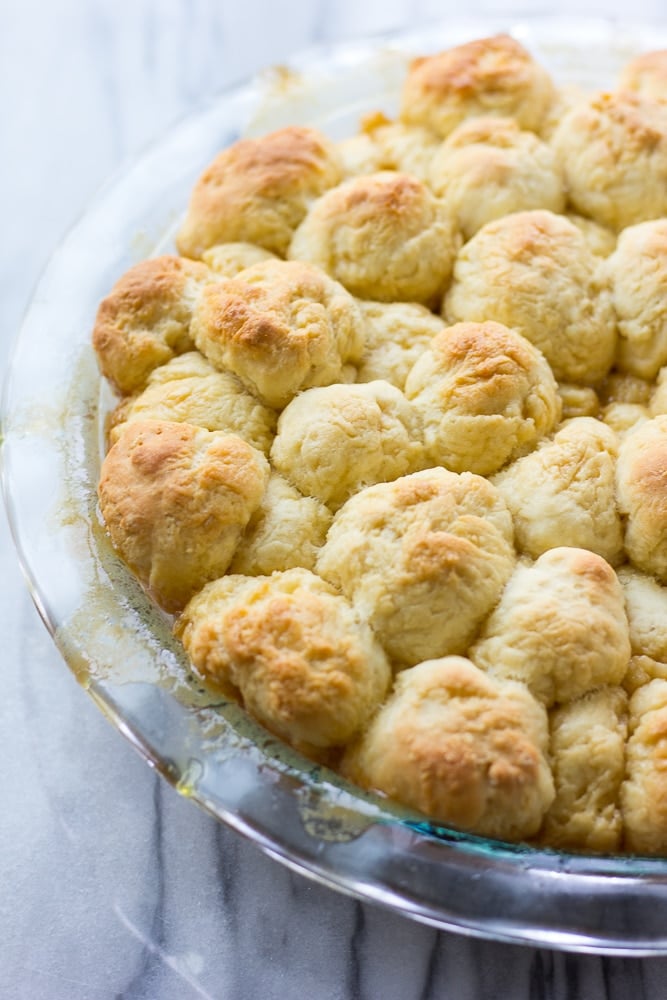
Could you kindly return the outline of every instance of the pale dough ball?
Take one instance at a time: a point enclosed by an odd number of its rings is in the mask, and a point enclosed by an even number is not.
[[[667,214],[667,107],[647,97],[625,91],[599,93],[572,109],[562,120],[552,138],[553,147],[562,164],[570,202],[575,211],[616,231],[639,222]]]
[[[616,233],[611,229],[573,212],[566,212],[566,218],[577,227],[583,236],[590,252],[596,257],[605,258],[615,251],[617,239]]]
[[[360,360],[364,344],[364,321],[355,300],[342,286],[315,267],[306,263],[269,260],[246,269],[233,279],[221,280],[205,289],[193,317],[192,332],[197,347],[217,368],[230,370],[266,405],[279,409],[284,407],[300,389],[333,383],[341,379],[345,365]]]
[[[662,415],[641,423],[621,441],[617,467],[617,491],[619,511],[626,517],[625,549],[631,561],[637,568],[654,575],[663,583],[667,583],[667,417]]]
[[[631,567],[625,566],[618,570],[618,576],[623,588],[633,654],[647,656],[658,661],[667,663],[667,589],[659,584],[654,578]]]
[[[450,322],[494,320],[516,330],[541,350],[559,381],[595,382],[607,374],[615,357],[616,332],[608,291],[600,279],[598,259],[591,254],[580,231],[565,218],[545,210],[513,213],[485,226],[460,250],[455,263],[452,282],[443,304],[443,314]]]
[[[101,513],[115,549],[160,605],[169,612],[179,611],[198,589],[227,570],[246,525],[262,500],[270,470],[264,455],[236,436],[207,430],[187,424],[158,421],[129,422],[103,461],[98,491]]]
[[[549,707],[558,702],[568,702],[601,685],[619,685],[627,668],[631,650],[622,588],[612,568],[598,555],[583,549],[562,547],[549,550],[533,564],[519,565],[507,584],[497,606],[485,623],[480,638],[468,652],[474,663],[494,676],[524,682],[536,698]]]
[[[401,664],[412,665],[426,658],[465,651],[497,599],[514,566],[511,518],[498,492],[483,478],[467,473],[459,475],[440,468],[407,475],[391,483],[371,486],[351,498],[337,514],[318,558],[316,571],[341,589],[370,623],[390,656]]]
[[[324,543],[333,516],[330,510],[316,499],[304,496],[276,473],[272,473],[261,504],[252,516],[232,561],[230,572],[249,576],[268,575],[275,571],[299,567],[314,569],[318,551]]]
[[[432,160],[429,179],[435,194],[443,198],[457,220],[464,239],[469,239],[485,224],[513,212],[543,208],[558,213],[564,211],[566,199],[562,171],[553,151],[532,132],[521,130],[514,120],[500,118],[481,118],[468,121],[457,127],[442,144]]]
[[[540,839],[551,848],[611,853],[621,849],[622,817],[620,806],[620,792],[625,770],[625,744],[627,736],[627,695],[622,688],[607,685],[550,712],[550,757],[556,796],[546,815]]]
[[[459,124],[466,119],[489,115],[515,118],[522,128],[539,131],[556,96],[555,88],[548,73],[518,41],[503,34],[492,37],[475,40],[432,55],[415,59],[410,66],[402,92],[400,116],[405,124],[425,126],[444,138]]]
[[[657,416],[663,414],[667,414],[667,367],[663,367],[659,372],[655,383],[651,387],[649,402],[649,411],[651,416]]]
[[[296,126],[289,126],[257,138],[241,139],[218,155],[199,178],[193,190],[185,219],[177,237],[178,251],[185,256],[198,258],[209,248],[221,243],[242,242],[256,244],[273,253],[284,256],[294,231],[305,215],[311,202],[329,188],[337,184],[341,177],[341,167],[334,144],[317,130]]]
[[[640,424],[650,419],[650,413],[646,407],[636,403],[614,402],[604,407],[600,415],[602,420],[617,436],[619,440],[632,431]]]
[[[276,255],[254,244],[242,242],[229,242],[215,245],[202,253],[202,261],[217,275],[224,278],[233,278],[248,267],[268,260],[275,259]]]
[[[347,499],[365,486],[393,480],[423,467],[422,426],[418,415],[399,390],[384,380],[364,384],[337,385],[306,390],[293,399],[281,414],[270,455],[273,466],[305,495],[314,497],[337,510]]]
[[[627,227],[619,236],[616,249],[607,262],[614,311],[616,315],[619,335],[617,354],[617,364],[621,370],[645,379],[654,379],[663,365],[667,364],[667,219],[659,219]]]
[[[238,435],[254,447],[268,454],[275,432],[277,418],[275,411],[265,406],[249,393],[239,379],[230,373],[217,371],[199,352],[193,351],[181,355],[153,371],[143,392],[122,402],[112,416],[109,438],[112,445],[128,422],[147,419],[189,423],[213,431],[224,431]]]
[[[624,67],[619,78],[619,89],[631,91],[655,100],[667,100],[667,50],[655,50],[642,53],[629,61]]]
[[[625,832],[625,849],[639,854],[654,855],[667,853],[667,680],[655,679],[635,691],[629,702],[629,737],[626,748],[626,779],[621,790],[621,800]]]
[[[624,689],[630,696],[638,689],[656,679],[667,680],[667,662],[655,660],[651,657],[641,654],[632,655],[622,683]]]
[[[382,702],[392,678],[389,664],[373,633],[335,589],[305,569],[292,569],[266,577],[227,577],[204,588],[186,607],[175,629],[199,674],[226,689],[231,685],[239,690],[247,710],[270,730],[288,742],[305,750],[344,745],[358,734]]]
[[[361,132],[338,143],[337,148],[341,159],[344,176],[349,177],[389,170],[395,170],[410,174],[424,181],[428,181],[431,160],[439,145],[439,138],[426,128],[390,121],[380,112],[363,119]]]
[[[141,262],[129,269],[116,283],[109,294],[99,305],[92,336],[93,344],[102,374],[123,394],[133,393],[142,388],[153,370],[178,355],[193,348],[190,332],[193,309],[205,283],[212,279],[211,271],[202,264],[170,255],[164,255]]]
[[[600,400],[595,390],[590,387],[561,382],[558,386],[558,394],[560,398],[562,411],[561,415],[563,421],[582,416],[597,417],[600,411]]]
[[[561,408],[555,380],[549,366],[540,352],[527,340],[501,324],[490,322],[483,323],[459,323],[438,333],[415,364],[406,381],[405,394],[421,415],[427,456],[434,465],[442,465],[456,472],[470,471],[482,475],[489,475],[514,458],[532,449],[540,438],[551,431],[560,417]]]
[[[591,550],[613,564],[621,561],[623,549],[623,533],[621,520],[616,507],[616,459],[619,443],[613,431],[595,418],[583,417],[568,420],[551,440],[542,442],[534,452],[520,459],[494,477],[494,483],[504,498],[513,517],[518,549],[534,558],[562,543]]]
[[[437,300],[448,282],[458,242],[454,224],[445,205],[417,178],[405,173],[385,171],[351,179],[332,189],[315,202],[296,232],[289,249],[290,259],[311,261],[344,285],[356,297],[381,301],[414,301],[428,304]]]
[[[366,333],[365,348],[357,373],[356,381],[360,383],[384,379],[403,391],[409,371],[435,335],[445,328],[445,322],[425,307],[416,303],[385,303],[359,300],[359,304],[366,323]]]
[[[416,809],[435,822],[455,826],[480,835],[518,841],[536,833],[555,792],[546,756],[548,738],[546,714],[522,685],[488,678],[463,657],[451,656],[421,663],[398,674],[394,690],[359,741],[347,750],[342,762],[342,773],[365,788],[379,791],[406,806]]]

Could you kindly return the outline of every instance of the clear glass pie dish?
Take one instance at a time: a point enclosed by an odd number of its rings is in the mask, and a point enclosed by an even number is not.
[[[178,790],[284,863],[335,888],[384,905],[432,925],[504,941],[568,949],[637,955],[667,953],[667,859],[576,855],[500,843],[438,827],[355,788],[289,749],[248,718],[235,703],[217,700],[197,684],[167,617],[155,608],[111,548],[97,513],[96,487],[103,451],[103,425],[113,399],[99,373],[90,340],[97,305],[119,275],[138,260],[169,248],[195,178],[218,151],[240,137],[295,123],[312,124],[337,139],[352,134],[365,111],[395,112],[399,88],[408,57],[508,28],[562,81],[589,88],[611,86],[621,65],[639,51],[667,46],[667,28],[592,21],[539,20],[518,23],[456,22],[405,35],[304,54],[289,66],[226,93],[168,135],[111,184],[71,232],[48,265],[17,341],[5,387],[3,414],[3,487],[13,533],[34,600],[65,661],[101,708],[138,749]]]

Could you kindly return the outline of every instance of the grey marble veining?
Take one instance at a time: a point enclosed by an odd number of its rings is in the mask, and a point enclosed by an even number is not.
[[[667,997],[667,959],[629,960],[558,954],[442,933],[331,891],[290,871],[180,797],[148,767],[99,712],[66,669],[29,600],[3,518],[0,522],[0,627],[2,658],[0,725],[4,762],[0,784],[0,997],[4,1000],[260,1000],[506,1000],[624,1000]],[[272,2],[263,0],[55,0],[0,4],[0,116],[3,238],[0,242],[0,367],[5,368],[11,339],[38,274],[60,237],[105,178],[176,120],[234,80],[281,61],[303,46],[399,27],[458,10],[457,5],[431,0]],[[467,14],[553,13],[548,2],[521,6],[489,1],[470,5]],[[623,15],[622,5],[566,2],[560,11]],[[633,16],[663,14],[658,0],[647,0],[633,7]]]

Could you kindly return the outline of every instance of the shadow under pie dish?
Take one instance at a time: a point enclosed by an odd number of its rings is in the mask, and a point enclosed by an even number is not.
[[[136,266],[127,249],[140,228],[157,259],[174,257],[172,218],[181,213],[197,175],[244,132],[253,139],[291,125],[320,130],[339,148],[357,130],[360,108],[353,100],[361,87],[370,112],[385,111],[365,132],[374,177],[395,173],[406,138],[394,124],[409,56],[438,52],[491,33],[488,25],[385,41],[372,49],[332,54],[319,68],[306,57],[280,95],[258,82],[232,92],[167,138],[130,171],[80,223],[53,259],[17,346],[5,398],[4,477],[12,525],[36,601],[68,663],[120,728],[180,789],[276,856],[333,885],[435,924],[501,939],[633,954],[665,951],[666,865],[654,838],[642,836],[641,802],[649,736],[659,725],[664,683],[659,635],[662,567],[635,542],[630,563],[618,543],[629,522],[640,535],[653,473],[632,446],[632,426],[642,441],[661,440],[660,391],[626,365],[612,372],[604,342],[588,384],[574,363],[558,372],[557,383],[535,375],[534,355],[543,351],[520,327],[520,318],[468,315],[476,295],[457,294],[455,316],[447,308],[463,243],[449,220],[441,231],[447,259],[425,294],[394,283],[390,302],[359,298],[333,274],[312,275],[300,238],[295,255],[279,246],[237,250],[247,281],[234,274],[235,252],[198,247],[202,259],[163,269],[157,283],[178,306],[165,317],[153,303],[156,342],[136,348],[149,370],[138,368],[111,423],[112,439],[142,441],[142,458],[127,463],[151,482],[155,470],[194,453],[199,484],[222,481],[233,503],[193,515],[208,559],[211,518],[223,520],[234,540],[260,539],[246,558],[236,540],[194,590],[239,578],[218,658],[232,664],[214,688],[203,682],[172,632],[172,620],[197,594],[178,594],[157,607],[113,550],[96,505],[108,420],[118,403],[100,377],[89,340],[99,302]],[[465,702],[474,727],[463,732],[460,712],[451,726],[461,780],[475,797],[471,774],[484,776],[475,802],[443,816],[424,797],[412,802],[390,781],[380,797],[377,763],[387,766],[383,726],[401,701],[424,707],[424,692],[435,689],[446,710]],[[334,683],[356,693],[339,729],[275,723],[283,695],[256,670],[293,632],[311,635],[310,658],[324,658],[331,615],[354,621],[355,640]],[[550,695],[530,693],[515,644],[502,639],[530,597],[547,618],[560,599],[560,579],[582,600],[572,618],[593,615],[592,633],[612,645],[611,663],[590,650],[590,685],[564,701],[560,658],[549,676]],[[573,48],[563,21],[520,25],[513,32],[558,81],[610,86],[634,53],[656,48],[656,35],[589,24],[585,48]],[[396,365],[403,341],[393,333],[396,307],[423,333],[439,342],[457,324],[499,323],[511,332],[503,349],[507,365],[484,376],[497,392],[474,392],[468,369],[458,383],[453,373],[454,342]],[[606,291],[615,264],[585,241],[595,225],[608,232],[610,221],[531,205],[516,212],[557,214],[557,230],[586,262],[569,280],[576,309],[592,286],[603,304],[586,319],[608,331]],[[438,577],[444,561],[460,588],[456,626],[429,646],[432,628],[416,623],[415,636],[425,647],[413,653],[387,610]],[[294,481],[295,428],[319,408],[331,437],[327,452],[344,456],[333,495],[309,482],[305,495]],[[423,434],[444,392],[449,438],[472,433],[473,416],[484,416],[487,439],[512,442],[490,471],[444,468],[442,433]],[[181,410],[188,380],[208,386],[220,375],[234,399],[193,435]],[[289,387],[265,377],[266,343],[280,344],[293,314],[317,345],[314,355],[289,342]],[[627,727],[634,779],[626,784],[627,811],[640,819],[625,855],[614,840]],[[75,269],[81,280],[81,300],[69,314],[70,340],[56,351],[45,335],[52,317],[62,316],[64,277]],[[517,784],[532,797],[520,816],[538,815],[519,829],[475,817],[499,815],[491,805]],[[625,499],[604,530],[582,523],[583,513],[601,500],[586,493],[591,478]],[[426,179],[391,192],[400,206],[420,191],[418,226],[440,223]],[[582,824],[577,803],[595,786],[587,807],[603,817],[586,849],[570,849]],[[522,225],[509,244],[515,262],[552,229],[540,217],[535,231]],[[381,453],[369,483],[363,446],[373,436],[397,445]],[[92,267],[84,250],[103,225],[109,232],[108,253]],[[344,148],[336,177],[313,154],[318,182],[347,185]],[[435,498],[446,508],[428,527],[410,512]],[[533,476],[550,515],[548,532],[530,501]],[[586,774],[573,746],[573,732],[590,738]],[[181,498],[187,466],[178,489],[156,490],[152,504]],[[419,567],[421,583],[394,573],[407,546],[406,571]],[[283,665],[280,678],[306,696],[310,689]],[[284,519],[302,533],[292,547],[279,537]],[[473,144],[501,143],[496,129],[485,125]],[[378,550],[374,518],[396,542]],[[392,348],[385,371],[377,345],[384,334]],[[59,487],[56,507],[45,499],[47,479]],[[232,367],[207,346],[220,337]],[[170,171],[156,188],[154,165],[169,162]],[[272,634],[256,625],[268,601]],[[238,692],[251,708],[273,734],[243,712]],[[538,430],[536,441],[525,429],[527,407]],[[479,753],[474,762],[460,749],[472,739]],[[552,847],[538,841],[543,823],[551,829]],[[298,402],[305,414],[289,424],[289,408]],[[517,546],[515,503],[525,529]],[[331,97],[331,73],[341,80],[337,100]],[[118,296],[130,309],[136,285]],[[288,614],[291,601],[310,624]],[[520,337],[524,353],[512,354],[513,337]],[[485,750],[482,735],[502,734]],[[158,562],[173,562],[160,542]],[[401,527],[385,527],[399,509]],[[363,357],[367,336],[376,360]],[[352,667],[373,662],[371,676]],[[309,600],[293,600],[296,583]],[[247,334],[238,362],[239,329]],[[251,290],[240,303],[238,282]]]

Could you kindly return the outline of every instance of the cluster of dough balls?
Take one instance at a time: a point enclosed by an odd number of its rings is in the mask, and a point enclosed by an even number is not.
[[[503,34],[414,59],[407,69],[396,118],[379,111],[365,118],[357,135],[336,142],[313,128],[294,126],[232,144],[197,180],[173,253],[145,261],[123,275],[100,305],[92,337],[102,373],[121,396],[107,423],[108,446],[99,481],[99,509],[113,546],[174,625],[199,679],[239,702],[273,734],[354,782],[432,821],[481,835],[578,851],[667,853],[667,53],[645,53],[626,65],[613,91],[568,94],[518,41]]]

